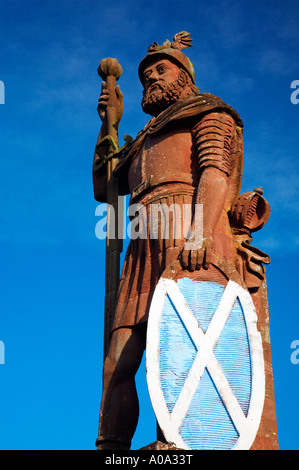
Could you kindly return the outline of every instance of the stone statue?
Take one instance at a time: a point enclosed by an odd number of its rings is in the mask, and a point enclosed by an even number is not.
[[[180,269],[192,277],[198,272],[209,275],[215,255],[230,266],[231,272],[236,272],[250,292],[264,331],[262,335],[268,369],[266,380],[267,392],[264,409],[271,411],[262,418],[254,448],[276,448],[275,416],[270,345],[267,339],[267,306],[264,265],[270,261],[267,255],[251,245],[251,233],[261,228],[269,218],[269,205],[263,197],[261,188],[240,195],[243,166],[243,123],[237,112],[219,98],[209,93],[200,93],[195,84],[195,76],[192,64],[182,50],[192,45],[189,33],[182,32],[175,35],[172,42],[167,40],[161,47],[156,42],[148,48],[148,52],[139,65],[139,76],[143,87],[142,110],[153,117],[134,140],[128,141],[119,151],[117,131],[123,111],[122,93],[115,82],[121,72],[114,58],[101,64],[99,72],[104,79],[98,110],[102,123],[94,157],[93,178],[95,200],[107,203],[107,194],[114,191],[114,202],[117,195],[131,194],[130,206],[137,204],[141,207],[138,222],[146,236],[131,239],[118,285],[112,289],[115,294],[109,296],[113,317],[109,328],[103,375],[103,390],[97,448],[101,450],[112,449],[129,449],[138,419],[138,401],[134,378],[140,364],[145,347],[148,316],[154,291],[163,272],[173,263],[179,263]],[[191,207],[188,237],[183,230],[174,230],[186,223],[182,216],[185,207]],[[196,206],[202,206],[202,236],[198,238],[195,211]],[[270,437],[265,437],[265,419],[271,420],[273,432]],[[176,207],[165,223],[163,208]],[[166,222],[171,229],[167,237],[163,236]],[[153,211],[154,206],[160,208],[159,217]],[[120,250],[116,241],[115,251]],[[112,74],[115,78],[109,85]]]

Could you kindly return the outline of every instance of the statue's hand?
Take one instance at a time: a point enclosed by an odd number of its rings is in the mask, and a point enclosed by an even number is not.
[[[194,236],[188,239],[179,257],[181,263],[182,269],[190,269],[190,271],[198,270],[202,267],[207,270],[211,262],[212,255],[214,247],[214,241],[212,236],[210,232],[204,232],[202,244],[198,248],[198,242]]]
[[[108,90],[105,81],[102,84],[102,91],[100,97],[98,101],[98,105],[97,110],[100,117],[103,122],[107,119],[107,108],[113,108],[115,112],[114,115],[116,119],[116,125],[118,125],[121,119],[123,112],[123,95],[118,84],[113,91]]]

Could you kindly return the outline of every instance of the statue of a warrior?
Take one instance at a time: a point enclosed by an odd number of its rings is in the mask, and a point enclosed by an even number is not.
[[[122,94],[115,81],[118,77],[110,58],[110,72],[101,65],[101,75],[104,79],[98,110],[102,123],[94,157],[93,174],[94,194],[97,201],[106,202],[112,177],[117,195],[130,194],[130,206],[135,204],[143,209],[137,214],[139,226],[144,224],[142,237],[133,237],[130,241],[121,274],[113,309],[113,318],[108,332],[109,342],[105,356],[103,375],[103,390],[97,448],[101,450],[112,449],[129,449],[137,425],[139,410],[135,379],[146,345],[148,316],[155,288],[165,269],[173,263],[179,263],[180,269],[191,277],[198,272],[208,275],[215,256],[237,273],[252,297],[259,319],[266,323],[265,264],[270,263],[267,255],[251,245],[251,233],[264,225],[269,217],[269,205],[263,197],[261,188],[240,195],[243,166],[243,123],[238,113],[219,98],[209,93],[200,93],[196,86],[193,66],[182,50],[192,44],[188,33],[182,32],[175,35],[172,42],[167,40],[161,47],[156,42],[148,48],[148,52],[139,65],[139,76],[143,86],[142,109],[152,117],[137,137],[118,150],[117,130],[123,111]],[[195,209],[202,206],[201,237],[197,233]],[[184,216],[186,207],[191,208],[188,230],[178,230],[187,224]],[[269,447],[264,433],[256,448]],[[263,339],[267,360],[271,361],[269,348],[264,334]],[[265,405],[272,410],[274,397],[269,393]],[[165,222],[163,210],[175,207]],[[153,212],[153,207],[160,208],[159,215]],[[167,224],[169,229],[167,236],[163,236]],[[109,84],[110,75],[114,75],[114,82]],[[268,379],[272,388],[272,376]]]

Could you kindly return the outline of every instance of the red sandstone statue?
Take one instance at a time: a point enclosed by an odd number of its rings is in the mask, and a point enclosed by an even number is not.
[[[174,36],[172,44],[167,40],[161,47],[156,43],[149,47],[148,53],[139,65],[139,76],[144,88],[142,106],[144,112],[153,116],[143,130],[117,156],[117,164],[110,170],[117,183],[117,194],[131,194],[130,205],[137,203],[144,207],[148,234],[151,226],[156,224],[158,236],[132,239],[127,252],[119,284],[103,375],[103,391],[97,449],[128,449],[138,421],[138,402],[134,378],[140,364],[145,346],[146,325],[151,299],[156,285],[164,269],[174,260],[179,259],[183,268],[191,271],[209,268],[212,252],[222,257],[234,266],[254,295],[264,281],[264,268],[262,264],[269,262],[267,255],[250,246],[251,232],[260,228],[268,220],[269,208],[260,189],[240,196],[243,164],[243,123],[237,112],[219,98],[208,93],[200,93],[196,87],[193,66],[182,50],[192,44],[188,33],[183,32]],[[104,82],[98,108],[99,114],[103,122],[96,149],[94,160],[93,175],[95,200],[102,202],[107,202],[107,163],[103,164],[99,150],[104,154],[111,142],[117,148],[117,128],[123,112],[122,94],[118,86],[110,87]],[[163,216],[153,221],[151,209],[154,203],[165,207],[203,204],[203,242],[199,245],[186,245],[186,236],[175,237],[171,230],[168,238],[162,237]],[[184,223],[181,219],[182,211],[177,216],[174,211],[171,221],[172,226]],[[108,130],[108,110],[113,110],[114,125]],[[190,223],[192,236],[196,238],[194,220]],[[110,142],[102,141],[108,134],[113,138]]]

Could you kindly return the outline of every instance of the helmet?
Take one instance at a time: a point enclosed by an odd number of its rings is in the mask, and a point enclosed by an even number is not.
[[[190,34],[184,31],[176,34],[173,38],[173,42],[166,40],[161,47],[156,42],[148,47],[148,54],[144,57],[140,63],[138,71],[140,80],[143,84],[143,72],[148,65],[157,60],[164,58],[166,58],[185,70],[191,78],[193,84],[195,84],[195,75],[193,66],[189,58],[180,50],[192,46],[191,41]]]

